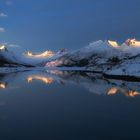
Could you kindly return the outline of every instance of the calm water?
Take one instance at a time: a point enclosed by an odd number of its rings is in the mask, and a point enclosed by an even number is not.
[[[0,79],[0,127],[0,140],[23,140],[27,139],[48,140],[91,140],[95,139],[98,140],[111,139],[115,140],[122,139],[140,139],[139,127],[140,125],[140,104],[139,87],[140,83],[134,82],[133,83],[129,82],[103,79],[102,75],[81,72],[51,71],[28,71],[24,72],[5,74],[1,74]]]

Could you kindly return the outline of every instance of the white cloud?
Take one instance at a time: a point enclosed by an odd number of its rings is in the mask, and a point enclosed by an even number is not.
[[[7,17],[9,16],[4,13],[0,13],[0,17]]]
[[[0,27],[0,32],[5,32],[5,29],[2,27]]]

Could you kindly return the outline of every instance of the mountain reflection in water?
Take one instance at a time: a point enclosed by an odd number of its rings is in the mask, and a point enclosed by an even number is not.
[[[30,84],[33,80],[37,80],[41,81],[46,84],[50,84],[53,83],[54,79],[50,77],[47,77],[39,75],[31,75],[27,77],[28,84],[29,82]]]
[[[5,89],[6,88],[6,84],[1,82],[0,83],[0,89]]]
[[[112,96],[118,94],[122,94],[126,96],[133,97],[140,95],[140,86],[139,82],[134,82],[111,79],[105,79],[101,74],[97,74],[89,72],[73,71],[67,71],[51,70],[47,70],[45,71],[31,71],[12,73],[4,74],[0,74],[0,90],[3,89],[8,89],[12,82],[12,86],[17,86],[17,82],[16,81],[22,80],[29,84],[29,83],[33,83],[35,81],[40,81],[45,84],[52,84],[55,82],[62,85],[69,84],[74,84],[78,86],[80,86],[86,89],[91,93],[97,94],[100,95],[105,95]]]
[[[110,96],[114,95],[118,93],[121,93],[125,95],[125,96],[134,97],[140,94],[138,91],[130,90],[123,88],[117,87],[113,87],[108,91],[107,95],[111,95]]]

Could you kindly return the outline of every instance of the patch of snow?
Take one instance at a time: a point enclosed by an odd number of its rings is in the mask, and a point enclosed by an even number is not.
[[[105,74],[116,75],[120,75],[133,76],[140,77],[140,64],[138,63],[134,64],[136,63],[130,64],[132,63],[127,63],[129,64],[125,64],[119,67],[120,68],[115,67],[115,68],[104,73],[107,73]]]

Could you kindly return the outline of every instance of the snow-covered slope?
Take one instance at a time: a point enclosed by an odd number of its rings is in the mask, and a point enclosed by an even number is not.
[[[139,76],[140,76],[139,71],[140,73],[140,63],[139,65],[140,59],[140,46],[137,46],[136,43],[134,47],[133,44],[131,44],[123,43],[122,45],[118,45],[118,43],[111,41],[109,42],[100,40],[95,42],[94,42],[85,47],[75,51],[69,52],[62,56],[48,62],[46,64],[47,67],[57,67],[59,66],[64,67],[62,66],[69,67],[74,67],[76,66],[81,67],[85,67],[89,70],[99,71],[103,73],[109,74],[120,75]]]
[[[13,52],[8,50],[5,46],[0,46],[0,64],[3,65],[7,64],[11,65],[18,64],[22,64],[20,61]]]
[[[140,53],[140,48],[136,48],[136,47],[134,48],[132,46],[129,46],[124,43],[124,44],[121,45],[122,45],[117,47],[110,44],[106,41],[105,42],[101,40],[89,44],[89,45],[85,47],[75,51],[69,52],[64,55],[62,55],[61,57],[59,57],[57,59],[54,59],[54,61],[52,61],[52,58],[51,61],[46,63],[46,66],[62,66],[62,65],[77,65],[78,61],[82,61],[81,63],[79,62],[79,65],[84,65],[84,64],[82,64],[82,62],[84,63],[85,60],[85,65],[87,65],[87,63],[91,64],[90,61],[94,60],[95,61],[96,60],[97,61],[98,59],[100,59],[100,62],[104,62],[104,63],[107,62],[107,60],[113,58],[113,57],[118,57],[119,59],[122,59],[128,56],[130,57],[130,56],[135,56],[135,55],[138,55]],[[94,64],[93,62],[92,64]]]
[[[50,51],[45,51],[44,53],[32,55],[18,54],[14,53],[11,51],[7,50],[7,48],[0,47],[0,59],[2,64],[7,64],[26,66],[39,66],[48,68],[53,67],[70,67],[74,69],[76,67],[84,67],[84,69],[89,70],[101,72],[106,74],[119,75],[140,76],[139,71],[140,73],[140,45],[139,47],[140,42],[135,40],[136,39],[129,39],[124,43],[120,45],[117,42],[113,41],[103,41],[101,40],[91,43],[87,46],[77,50],[73,51],[67,51],[63,49],[55,53],[53,53]],[[47,54],[50,53],[49,55]]]
[[[107,44],[107,43],[100,40],[95,42],[94,42],[85,47],[78,50],[69,52],[56,59],[55,58],[53,62],[51,59],[51,61],[46,63],[46,66],[52,67],[53,66],[86,66],[90,63],[89,61],[94,58],[96,59],[99,58],[104,58],[104,61],[109,58],[115,55],[117,56],[121,56],[121,52]]]
[[[13,50],[14,51],[9,50],[4,46],[0,46],[0,64],[6,66],[15,66],[13,65],[22,66],[44,66],[44,65],[46,62],[51,60],[52,59],[56,59],[61,56],[64,55],[65,52],[58,51],[56,54],[51,53],[53,52],[47,51],[46,51],[40,54],[32,55],[28,55],[24,53],[22,54],[17,53]]]

